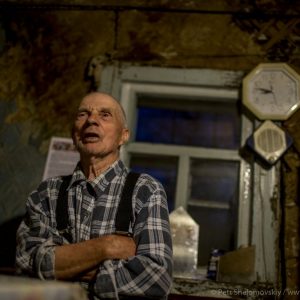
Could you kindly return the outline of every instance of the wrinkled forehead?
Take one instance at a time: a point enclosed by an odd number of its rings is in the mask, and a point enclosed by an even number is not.
[[[87,111],[91,111],[95,110],[99,112],[102,111],[108,111],[110,112],[117,117],[117,118],[121,123],[124,128],[127,128],[126,114],[120,103],[114,98],[111,96],[107,94],[99,92],[93,92],[83,98],[78,108],[78,112],[83,110]]]
[[[108,95],[104,94],[97,93],[93,93],[88,95],[82,99],[81,103],[79,105],[79,110],[83,109],[94,110],[110,109],[113,111],[117,111],[121,109],[119,103],[113,98]]]

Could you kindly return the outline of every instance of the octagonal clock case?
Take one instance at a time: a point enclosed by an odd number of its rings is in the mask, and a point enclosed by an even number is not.
[[[244,105],[260,120],[287,120],[300,106],[300,75],[286,63],[262,63],[252,70],[243,80],[243,96],[242,100]]]

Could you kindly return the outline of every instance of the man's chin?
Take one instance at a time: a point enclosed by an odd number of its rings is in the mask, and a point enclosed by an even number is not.
[[[77,149],[80,154],[89,156],[93,156],[99,154],[99,147],[97,147],[96,143],[90,143],[82,144],[84,143],[80,143],[77,145]]]
[[[111,149],[106,149],[103,147],[101,147],[95,143],[87,143],[89,144],[78,143],[76,147],[78,152],[80,153],[81,158],[89,159],[92,158],[97,158],[104,159],[110,157],[118,157],[118,151],[114,151]]]
[[[100,155],[99,150],[91,148],[92,147],[87,147],[82,149],[80,150],[82,151],[79,151],[82,155],[87,156],[96,156]]]

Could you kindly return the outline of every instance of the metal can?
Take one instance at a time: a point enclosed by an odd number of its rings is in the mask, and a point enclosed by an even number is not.
[[[225,252],[224,250],[218,249],[212,249],[211,253],[210,254],[210,258],[208,263],[207,272],[207,278],[212,280],[216,280],[217,276],[219,259]]]

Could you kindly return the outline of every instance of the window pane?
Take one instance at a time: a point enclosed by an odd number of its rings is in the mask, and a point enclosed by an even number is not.
[[[137,154],[132,154],[130,161],[130,167],[133,171],[141,173],[147,173],[161,182],[165,189],[167,195],[169,211],[171,211],[174,209],[175,197],[175,193],[177,174],[177,165],[178,161],[177,158],[172,157],[160,156],[141,155]]]
[[[138,99],[138,103],[137,112],[138,114],[136,130],[136,141],[143,142],[159,143],[181,145],[195,146],[217,148],[235,149],[239,147],[240,143],[240,116],[239,116],[236,103],[228,102],[222,102],[218,99],[207,101],[203,98],[198,101],[187,99],[161,99],[147,98],[143,97]]]
[[[192,159],[191,164],[191,187],[190,198],[188,202],[188,211],[195,220],[200,225],[199,248],[199,254],[198,256],[200,265],[206,265],[208,261],[211,250],[214,248],[226,250],[233,250],[235,246],[238,200],[239,166],[239,162],[229,161],[203,160]]]
[[[193,159],[191,161],[191,177],[192,181],[191,190],[191,194],[190,198],[195,199],[230,203],[231,202],[236,202],[238,195],[239,169],[239,162],[235,161],[209,160]]]
[[[230,250],[234,250],[235,241],[234,230],[234,225],[232,211],[220,209],[214,209],[194,206],[188,205],[187,211],[191,216],[199,225],[199,237],[198,260],[198,265],[202,266],[206,266],[209,260],[211,249],[222,249],[226,251]]]

